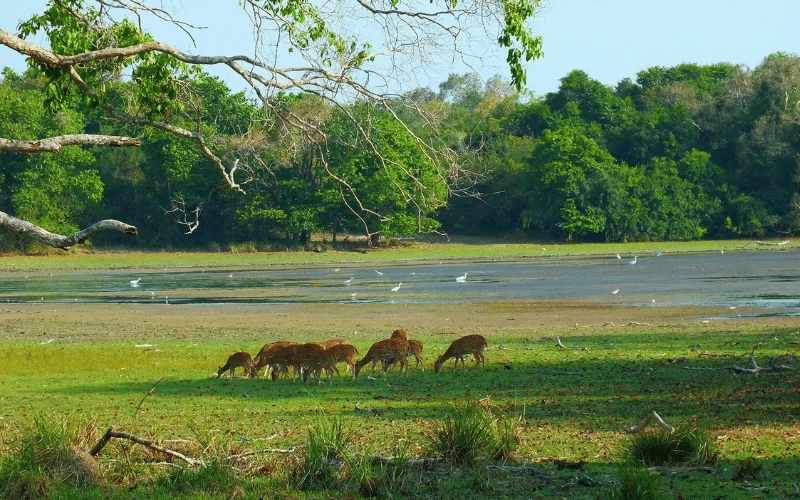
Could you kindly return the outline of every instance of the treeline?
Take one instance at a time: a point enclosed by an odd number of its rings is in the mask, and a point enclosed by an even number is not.
[[[355,102],[348,110],[333,110],[311,96],[280,95],[277,104],[303,113],[328,140],[326,148],[317,148],[240,94],[231,92],[220,80],[198,73],[190,82],[192,95],[201,96],[202,106],[180,110],[161,109],[161,113],[194,113],[207,140],[227,153],[226,162],[247,155],[249,169],[259,168],[246,185],[247,195],[218,188],[220,182],[214,166],[193,143],[159,131],[147,130],[140,148],[112,149],[70,147],[57,154],[0,154],[0,209],[56,232],[68,233],[104,218],[117,218],[140,228],[136,241],[110,234],[95,238],[94,244],[122,244],[153,248],[221,247],[234,243],[306,242],[312,232],[364,234],[366,228],[390,236],[442,229],[450,233],[486,236],[515,235],[539,240],[608,241],[672,240],[794,234],[800,227],[800,58],[778,52],[751,70],[729,64],[653,67],[610,88],[575,70],[563,78],[558,91],[539,98],[518,94],[498,77],[482,83],[475,74],[452,75],[435,91],[422,88],[410,94],[419,107],[437,118],[442,134],[436,138],[461,155],[466,168],[478,175],[477,183],[451,179],[456,195],[450,197],[437,169],[441,167],[392,116]],[[0,137],[32,139],[71,133],[142,134],[112,120],[86,102],[53,110],[46,78],[30,69],[22,76],[6,68],[0,82]],[[428,122],[405,116],[416,136],[426,140]],[[27,244],[2,233],[0,246],[21,249]],[[195,228],[193,207],[204,208]],[[367,142],[354,123],[369,129]],[[116,91],[126,92],[125,83],[119,80]],[[368,207],[357,216],[350,209]]]

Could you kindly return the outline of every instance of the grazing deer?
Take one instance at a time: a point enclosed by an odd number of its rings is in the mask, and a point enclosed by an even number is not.
[[[443,355],[438,358],[434,365],[434,369],[436,373],[440,373],[440,370],[444,362],[451,358],[455,358],[454,367],[454,372],[457,367],[459,359],[466,371],[465,361],[463,357],[468,354],[472,354],[475,358],[476,362],[475,370],[477,371],[479,363],[484,365],[484,357],[482,353],[487,346],[487,341],[482,335],[469,335],[453,341]]]
[[[234,372],[236,368],[240,367],[244,368],[245,374],[250,376],[251,379],[254,376],[252,366],[252,360],[250,354],[246,352],[238,352],[229,356],[225,365],[219,368],[217,374],[217,378],[220,378],[223,373],[230,370],[230,379],[233,380],[234,376]]]
[[[331,339],[319,342],[311,342],[309,343],[320,345],[324,349],[328,349],[333,346],[347,343],[346,339],[340,338],[334,338],[336,339]]]
[[[298,344],[296,342],[288,341],[277,341],[263,346],[259,352],[253,359],[253,364],[256,374],[263,366],[265,369],[264,376],[266,376],[272,364],[270,361],[273,357],[277,348]]]
[[[408,340],[407,333],[402,329],[397,329],[395,330],[394,330],[390,338],[393,339]]]
[[[319,385],[321,383],[321,373],[324,369],[326,373],[326,379],[332,384],[333,371],[336,370],[335,366],[336,362],[333,353],[328,349],[320,351],[315,351],[308,353],[307,361],[308,363],[305,367],[302,376],[303,383],[307,383],[310,377],[315,374]],[[332,347],[338,347],[338,345]]]
[[[408,352],[407,357],[415,357],[417,367],[421,365],[421,369],[424,373],[424,361],[421,355],[423,348],[423,342],[413,339],[408,339]],[[372,362],[372,371],[374,372],[377,360]],[[391,367],[396,361],[392,361],[389,366]]]
[[[307,343],[305,344],[298,344],[282,347],[276,350],[272,365],[281,365],[287,367],[291,366],[293,369],[293,376],[298,375],[302,376],[303,371],[308,369],[309,364],[314,360],[325,350],[319,345],[315,343]],[[273,369],[273,382],[276,378],[276,369]]]
[[[372,345],[364,358],[355,363],[354,377],[357,377],[362,367],[371,362],[376,361],[381,361],[383,375],[385,376],[389,364],[393,361],[399,361],[401,366],[401,372],[408,374],[407,365],[408,341],[397,339],[386,339],[378,342]]]
[[[355,379],[355,356],[360,353],[355,347],[349,344],[337,344],[325,350],[333,359],[333,369],[336,371],[337,375],[341,375],[337,367],[336,369],[336,364],[340,362],[345,362],[348,368],[353,374],[353,379]]]

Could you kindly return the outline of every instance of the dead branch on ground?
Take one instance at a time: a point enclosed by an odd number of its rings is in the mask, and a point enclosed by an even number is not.
[[[675,428],[666,423],[655,411],[652,411],[642,422],[637,425],[625,428],[628,433],[637,433],[641,431],[648,426],[651,422],[655,421],[655,423],[671,433],[675,433]]]

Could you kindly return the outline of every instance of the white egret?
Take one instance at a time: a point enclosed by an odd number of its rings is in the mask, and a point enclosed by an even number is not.
[[[134,280],[130,280],[130,284],[135,285],[139,283],[141,279],[142,278],[138,278]]]
[[[357,293],[358,292],[353,292],[355,293],[350,294],[351,300],[355,300]]]
[[[377,270],[374,271],[379,275],[383,275],[384,273]]]
[[[616,258],[619,260],[621,260],[621,255],[618,253],[617,252]]]
[[[352,277],[348,278],[350,279],[344,280],[344,282],[346,285],[350,285],[352,282],[354,278]]]
[[[615,289],[612,293],[613,295],[617,295],[619,293],[619,289]]]
[[[228,278],[232,278],[233,276],[232,272],[231,274],[228,275]]]
[[[462,276],[456,277],[456,282],[465,282],[468,273],[466,271],[465,274]]]
[[[657,251],[656,254],[657,257],[659,257],[663,255],[663,253],[659,251]]]
[[[634,260],[630,261],[629,264],[633,265],[637,263],[638,256],[636,256],[635,255]]]
[[[333,270],[333,271],[338,273],[339,271],[340,273],[340,269],[338,267]]]
[[[398,292],[401,287],[402,283],[399,283],[398,286],[395,287],[390,290],[393,292]]]

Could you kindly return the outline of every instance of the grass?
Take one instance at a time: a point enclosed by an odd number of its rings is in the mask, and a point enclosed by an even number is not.
[[[413,261],[511,260],[594,255],[643,255],[654,254],[658,251],[665,253],[691,253],[766,249],[773,252],[777,247],[760,247],[752,240],[718,240],[683,242],[654,242],[575,244],[553,244],[519,243],[496,239],[475,240],[463,238],[452,242],[431,243],[406,241],[391,247],[381,247],[359,252],[334,250],[321,252],[296,251],[268,252],[260,251],[254,243],[232,244],[227,252],[141,252],[95,251],[76,249],[39,255],[4,255],[0,262],[0,272],[84,271],[118,269],[160,269],[166,267],[170,269],[196,267],[213,268],[258,267],[284,265],[294,266],[328,264],[347,266],[371,265],[390,262]],[[800,243],[791,242],[778,249],[796,251]]]
[[[713,464],[717,457],[711,435],[708,431],[695,427],[677,429],[671,433],[662,429],[646,430],[632,436],[626,446],[626,454],[629,459],[635,460],[650,466],[702,466]]]

